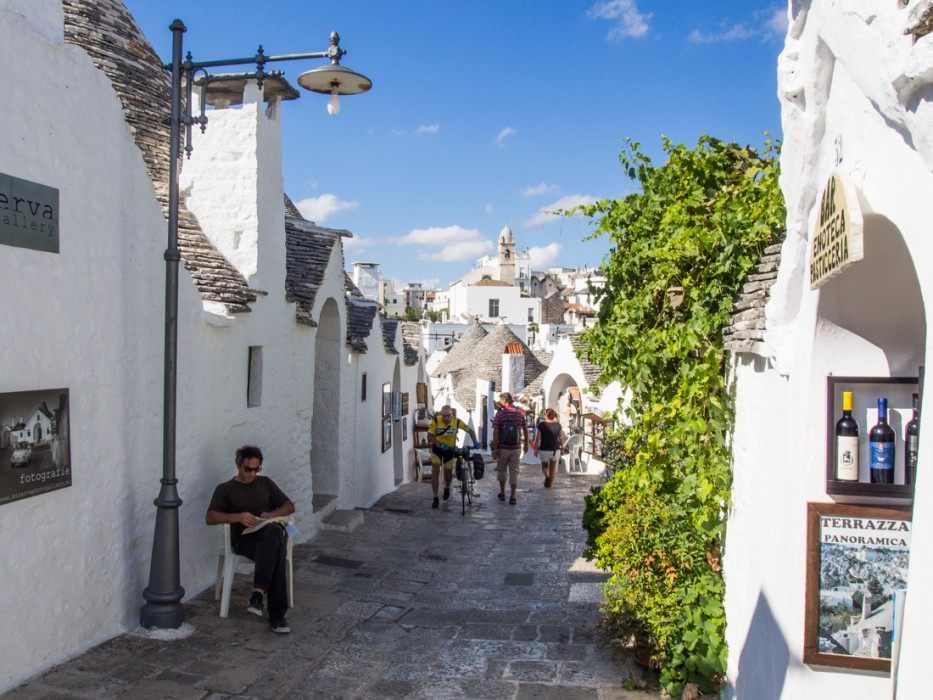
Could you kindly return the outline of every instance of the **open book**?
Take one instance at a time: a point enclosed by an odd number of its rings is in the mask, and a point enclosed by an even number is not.
[[[246,535],[254,533],[258,531],[269,524],[278,522],[284,525],[288,524],[292,516],[279,516],[266,519],[258,518],[259,522],[254,526],[243,530],[242,534]]]

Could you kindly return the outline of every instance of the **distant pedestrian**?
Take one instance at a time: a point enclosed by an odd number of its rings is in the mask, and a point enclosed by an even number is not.
[[[499,500],[505,501],[505,486],[507,478],[511,487],[509,502],[512,506],[516,504],[516,491],[522,452],[528,448],[529,443],[527,427],[523,411],[513,405],[512,396],[508,393],[502,393],[499,398],[500,407],[493,421],[493,433],[492,448],[497,458],[497,470],[500,487]]]
[[[534,447],[534,454],[540,458],[544,480],[544,485],[547,489],[552,486],[556,476],[557,464],[566,441],[566,437],[558,418],[557,412],[551,408],[545,410],[545,416],[537,425]]]

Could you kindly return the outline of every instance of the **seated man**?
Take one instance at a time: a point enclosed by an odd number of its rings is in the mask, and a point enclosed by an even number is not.
[[[252,534],[243,534],[244,529],[255,527],[261,520],[289,515],[295,512],[294,505],[270,478],[257,475],[262,468],[263,454],[257,446],[243,446],[237,450],[235,458],[237,473],[234,478],[216,487],[206,514],[207,525],[231,524],[231,546],[237,554],[248,557],[255,562],[254,589],[248,604],[248,611],[262,617],[264,600],[268,597],[268,612],[272,631],[283,635],[290,632],[285,616],[288,605],[287,582],[287,533],[281,523],[269,523]]]
[[[428,441],[432,451],[432,479],[433,497],[432,508],[437,509],[439,505],[438,492],[440,467],[444,468],[445,484],[443,496],[445,501],[449,499],[452,474],[456,458],[453,454],[459,431],[462,430],[468,433],[475,444],[477,443],[476,436],[473,430],[461,420],[453,416],[453,410],[448,404],[441,408],[441,412],[433,417],[428,428]]]

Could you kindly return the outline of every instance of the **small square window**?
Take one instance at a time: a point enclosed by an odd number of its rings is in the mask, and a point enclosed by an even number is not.
[[[494,318],[499,317],[499,299],[489,299],[489,317]]]
[[[261,405],[262,383],[262,346],[250,346],[248,356],[247,398],[247,407],[258,407]]]

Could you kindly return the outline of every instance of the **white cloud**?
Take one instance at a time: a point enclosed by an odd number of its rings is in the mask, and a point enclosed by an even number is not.
[[[590,195],[568,195],[540,208],[525,224],[529,227],[538,226],[559,218],[560,214],[556,213],[561,210],[566,210],[583,205],[591,205],[596,203],[597,199]]]
[[[321,224],[338,212],[355,209],[359,206],[359,202],[340,199],[337,195],[327,193],[319,196],[306,198],[296,202],[296,207],[306,219]]]
[[[698,29],[693,29],[687,37],[690,42],[696,44],[708,44],[738,41],[784,39],[788,26],[787,9],[779,7],[755,12],[751,20],[741,22],[723,21],[717,31],[705,31]]]
[[[424,252],[419,255],[420,259],[444,262],[457,262],[471,260],[491,251],[494,247],[492,242],[483,238],[483,234],[478,229],[471,229],[456,225],[442,227],[433,227],[413,230],[401,237],[397,238],[394,242],[404,245],[417,245],[423,248],[435,248],[436,250]]]
[[[415,229],[398,239],[397,242],[402,244],[433,245],[440,246],[451,242],[467,240],[471,241],[481,239],[483,234],[477,229],[469,229],[456,225],[444,227],[433,227],[421,229]]]
[[[434,277],[430,278],[421,279],[420,282],[425,289],[437,289],[440,285],[440,278]]]
[[[772,11],[767,21],[767,28],[780,38],[783,38],[787,32],[789,23],[787,9],[784,7],[779,7]]]
[[[621,40],[627,38],[639,38],[644,36],[648,33],[653,15],[649,13],[644,13],[639,10],[636,0],[605,0],[592,5],[586,13],[592,18],[610,20],[614,22],[614,26],[610,30],[608,36],[609,40]]]
[[[491,252],[494,246],[489,240],[468,240],[447,245],[436,253],[422,254],[420,258],[441,262],[459,262],[472,260],[481,256],[486,253]]]
[[[344,249],[349,252],[361,250],[370,247],[375,242],[371,238],[367,238],[354,234],[354,236],[350,238],[343,237],[343,241]]]
[[[534,197],[557,192],[560,188],[556,185],[540,182],[540,183],[526,187],[522,192],[524,197]]]
[[[510,137],[515,135],[517,132],[514,128],[510,127],[504,127],[499,133],[496,138],[496,142],[500,147],[505,145],[505,141]]]
[[[532,269],[545,269],[552,266],[559,256],[561,249],[561,245],[555,242],[544,246],[534,246],[529,248],[528,252]]]
[[[701,44],[748,40],[760,36],[760,32],[741,23],[737,23],[726,27],[717,32],[706,32],[696,29],[692,30],[687,39],[692,43]]]
[[[416,128],[415,133],[419,135],[435,135],[439,133],[440,127],[439,123],[433,123],[435,124],[421,125]]]

